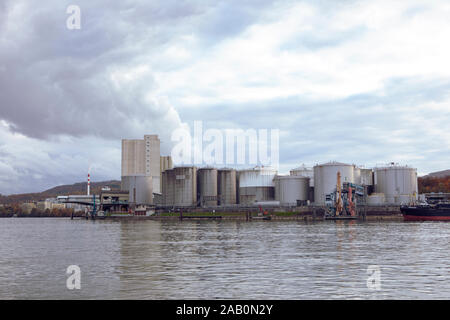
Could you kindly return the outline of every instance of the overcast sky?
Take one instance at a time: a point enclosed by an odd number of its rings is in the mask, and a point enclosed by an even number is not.
[[[334,160],[370,166],[394,161],[416,167],[421,174],[450,168],[450,5],[449,1],[354,1],[350,0],[294,1],[183,1],[179,0],[149,1],[125,0],[121,1],[1,0],[0,5],[0,194],[41,191],[56,185],[84,181],[90,164],[92,180],[120,179],[121,138],[142,138],[144,134],[160,134],[163,153],[169,154],[172,146],[170,138],[174,129],[200,119],[209,128],[280,129],[280,172],[284,172],[303,163],[309,165]],[[66,8],[73,3],[81,8],[81,30],[68,30]]]

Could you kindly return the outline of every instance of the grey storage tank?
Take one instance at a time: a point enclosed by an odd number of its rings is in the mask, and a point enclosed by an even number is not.
[[[384,193],[387,204],[395,205],[399,205],[403,202],[411,200],[416,200],[418,192],[417,169],[406,166],[402,166],[392,163],[387,166],[374,168],[375,184],[375,193]]]
[[[174,186],[174,206],[196,206],[197,202],[197,167],[176,167],[169,171],[173,170]]]
[[[275,192],[275,200],[279,201],[281,206],[296,206],[300,203],[306,204],[309,197],[309,192],[310,178],[308,177],[291,175],[289,176],[277,176],[274,178]]]
[[[162,192],[163,204],[166,206],[174,206],[175,192],[175,177],[174,172],[176,172],[172,169],[166,169],[162,174]]]
[[[236,169],[231,169],[224,168],[218,170],[218,193],[219,205],[224,206],[229,205],[233,205],[237,203],[236,198],[237,200],[236,177]]]
[[[153,183],[152,176],[140,175],[136,175],[132,176],[121,176],[121,190],[129,192],[129,202],[137,204],[153,204]]]
[[[324,205],[326,195],[331,193],[335,190],[337,183],[337,173],[340,172],[341,176],[341,184],[344,182],[348,182],[355,183],[354,175],[355,169],[354,165],[336,162],[328,162],[314,167],[314,198],[315,204],[320,205]]]
[[[200,205],[205,206],[217,206],[218,200],[217,202],[218,194],[218,173],[217,169],[213,168],[201,168],[197,170],[197,182],[198,200]]]

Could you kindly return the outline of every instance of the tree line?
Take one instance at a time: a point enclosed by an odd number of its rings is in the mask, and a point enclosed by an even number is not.
[[[437,193],[441,192],[446,193],[450,193],[450,176],[445,176],[447,177],[419,177],[418,180],[418,189],[419,193],[430,193],[432,192]]]
[[[24,212],[18,204],[14,204],[6,206],[0,206],[0,217],[11,217],[15,216],[20,217],[71,217],[74,209],[62,208],[57,208],[42,210],[35,208],[32,209],[30,213]],[[83,214],[80,212],[76,212],[78,213],[74,213],[75,216]]]

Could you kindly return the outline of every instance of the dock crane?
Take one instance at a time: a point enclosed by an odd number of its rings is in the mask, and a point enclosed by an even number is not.
[[[347,182],[341,183],[341,173],[337,171],[337,180],[336,187],[335,191],[330,194],[326,195],[326,206],[325,219],[357,219],[357,204],[363,202],[364,194],[364,187],[356,184]]]

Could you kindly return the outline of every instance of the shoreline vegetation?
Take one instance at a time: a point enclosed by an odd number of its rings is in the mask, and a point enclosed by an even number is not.
[[[217,220],[225,220],[248,221],[260,217],[256,212],[214,212],[206,211],[198,212],[193,211],[182,213],[183,220],[208,220],[212,219]],[[278,212],[274,211],[267,214],[273,221],[323,221],[323,212],[318,212],[315,214],[310,211],[305,211],[301,212],[297,211],[282,211]],[[72,209],[56,209],[47,211],[33,210],[29,214],[21,212],[15,214],[10,212],[5,214],[0,211],[0,218],[16,217],[21,218],[70,218],[72,215]],[[115,212],[113,216],[106,216],[107,220],[124,221],[161,220],[167,220],[169,221],[180,220],[180,212],[162,212],[149,216],[131,216],[127,214],[121,215]],[[377,221],[402,221],[403,217],[399,210],[386,210],[368,211],[365,217],[360,216],[358,220]],[[84,213],[78,212],[74,214],[74,218],[85,218]]]
[[[67,217],[71,218],[74,209],[61,208],[57,208],[51,209],[41,210],[34,208],[29,213],[25,212],[19,206],[12,205],[14,206],[0,206],[0,218],[17,217]],[[74,213],[74,217],[81,217],[84,213],[78,212]]]

